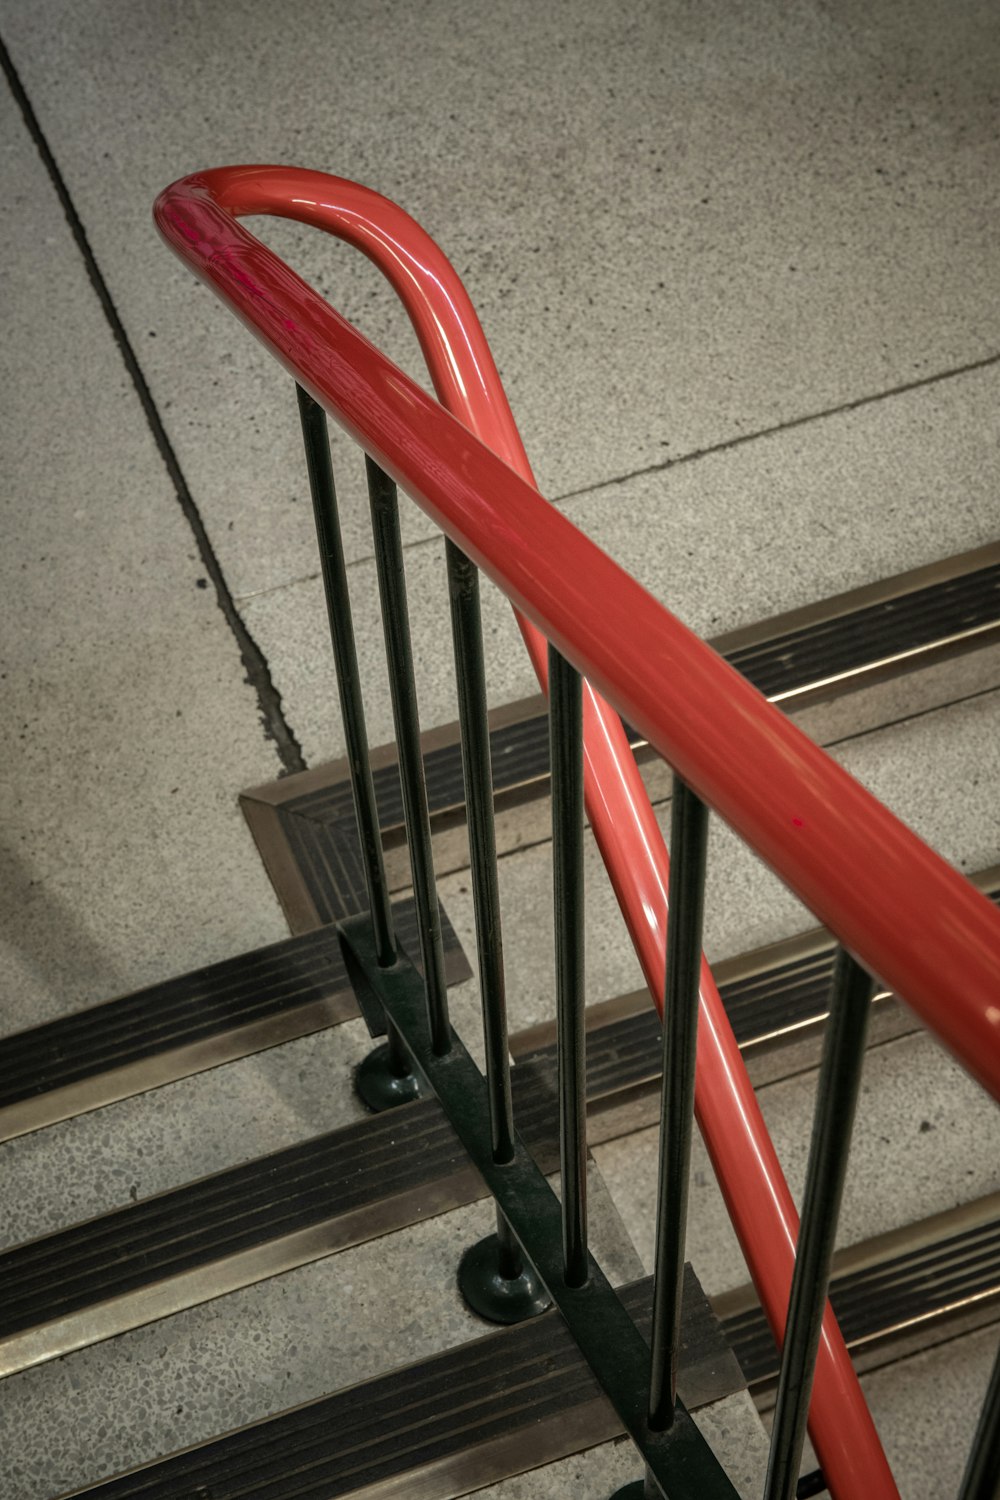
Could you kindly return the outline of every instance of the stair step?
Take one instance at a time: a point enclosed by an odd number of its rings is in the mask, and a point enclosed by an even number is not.
[[[862,1376],[861,1383],[901,1494],[908,1500],[935,1500],[958,1495],[998,1349],[998,1329],[994,1323],[876,1366]],[[804,1464],[816,1462],[811,1452],[804,1455]]]
[[[484,1190],[437,1105],[428,1101],[348,1127],[5,1252],[0,1258],[5,1273],[0,1305],[0,1374],[7,1375],[207,1300],[484,1195]],[[406,1130],[405,1150],[397,1138]]]
[[[907,1354],[946,1338],[949,1323],[960,1318],[965,1326],[991,1323],[1000,1318],[1000,1192],[836,1254],[830,1296],[844,1337],[859,1363],[872,1364],[875,1351],[888,1344],[907,1345]],[[774,1341],[751,1286],[712,1299],[751,1391],[773,1385],[778,1378],[778,1361]]]
[[[158,1458],[420,1360],[429,1359],[492,1330],[467,1309],[458,1292],[456,1270],[461,1251],[490,1232],[496,1222],[492,1203],[483,1199],[234,1292],[4,1380],[0,1404],[1,1500],[42,1500]],[[588,1174],[592,1251],[615,1287],[645,1275],[595,1167]]]
[[[712,645],[766,695],[790,713],[1000,641],[1000,545],[995,543],[718,637]],[[360,908],[364,890],[346,761],[338,761],[244,792],[241,804],[293,929],[338,918]],[[494,794],[501,821],[510,809],[548,794],[548,726],[543,698],[536,697],[493,711],[491,736]],[[463,858],[464,788],[457,724],[423,735],[427,792],[440,870]],[[390,876],[400,888],[408,883],[400,784],[393,745],[373,752],[374,783]],[[653,754],[635,730],[626,730],[640,760]]]
[[[908,1223],[1000,1191],[1000,1122],[994,1101],[947,1056],[929,1034],[919,1031],[872,1046],[866,1054],[838,1230],[838,1244],[851,1247],[900,1230]],[[743,1285],[748,1273],[700,1132],[695,1133],[692,1149],[686,1252],[712,1298]],[[653,1267],[658,1128],[652,1127],[594,1146],[594,1155],[618,1210],[647,1270]],[[792,1195],[800,1204],[806,1172],[818,1071],[815,1066],[758,1089],[758,1101]]]
[[[367,1120],[15,1248],[0,1258],[8,1317],[0,1313],[0,1372],[14,1373],[244,1287],[483,1195],[482,1185],[456,1149],[440,1116],[435,1137],[433,1106],[415,1106],[407,1118],[419,1149],[397,1164],[393,1140],[377,1135],[380,1122]],[[325,1027],[355,1010],[342,980],[328,979],[301,1004],[300,979],[311,983],[310,953],[332,974],[337,960],[329,927],[182,979],[5,1040],[22,1071],[0,1123],[12,1135]],[[715,966],[745,1054],[761,1067],[802,1052],[789,1044],[808,1038],[813,1048],[822,1029],[832,946],[824,934],[811,933]],[[660,1033],[644,990],[590,1007],[591,1056],[588,1082],[592,1141],[611,1141],[656,1112]],[[555,1118],[550,1028],[536,1026],[516,1038],[515,1096],[523,1132],[548,1165],[554,1163]],[[319,818],[290,814],[302,864],[319,890],[353,869],[346,847],[331,840],[338,821],[321,808]],[[452,978],[469,974],[458,941],[472,950],[468,914],[457,876],[441,884],[454,924]],[[531,1021],[542,1010],[523,1011],[522,964],[547,988],[536,951],[512,952],[509,970],[513,1017]],[[594,968],[618,966],[620,954],[594,936]],[[910,1024],[884,994],[875,1004],[888,1027]],[[960,705],[961,719],[989,724],[990,703]],[[437,827],[461,832],[461,807],[439,810]],[[548,852],[539,848],[528,872],[534,907],[540,905],[537,873]],[[355,891],[357,869],[337,887],[338,914]],[[882,747],[872,735],[872,752],[860,740],[847,747],[848,756],[878,756]],[[523,781],[509,784],[507,806],[536,793]],[[455,1014],[476,1008],[473,984],[456,997]],[[41,1088],[26,1088],[24,1069],[39,1061]],[[90,1024],[100,1014],[108,1028],[90,1041]],[[365,1182],[351,1170],[365,1152]],[[298,918],[315,922],[319,908],[313,903]],[[983,880],[995,892],[998,871],[990,870]],[[770,930],[789,931],[786,912]],[[899,725],[885,739],[910,732]],[[536,739],[546,726],[536,714]],[[733,905],[744,900],[737,883]]]
[[[838,946],[826,930],[819,928],[716,964],[713,971],[732,1029],[746,1061],[751,1062],[758,1054],[821,1035],[828,1013],[829,994]],[[661,1034],[645,988],[610,1002],[599,1003],[588,1010],[588,1025],[596,1028],[606,1024],[613,1035],[623,1043],[629,1032],[643,1033],[641,1046],[647,1057],[656,1058],[656,1069],[649,1076],[659,1081],[659,1067],[654,1048]],[[1000,903],[1000,865],[972,876],[972,882],[993,902]],[[548,1036],[554,1029],[545,1024],[519,1034],[512,1045],[515,1052],[528,1051],[532,1039]],[[888,990],[877,988],[872,1000],[874,1010],[881,1013],[894,998]],[[597,1078],[588,1085],[588,1097],[598,1101]],[[897,1024],[915,1030],[920,1024],[912,1017]]]
[[[180,1500],[203,1494],[241,1500],[257,1497],[327,1500],[341,1494],[401,1492],[443,1500],[621,1435],[621,1426],[558,1314],[550,1312],[523,1324],[491,1333],[435,1357],[365,1382],[77,1493],[109,1499]],[[690,1410],[705,1406],[743,1388],[739,1371],[690,1266],[686,1268],[679,1393]],[[621,1302],[648,1338],[651,1282],[646,1279],[619,1290]]]
[[[359,1014],[333,927],[323,927],[0,1039],[0,1143],[72,1117],[334,1025]],[[834,949],[828,937],[818,930],[716,965],[716,973],[739,1043],[749,1057],[778,1044],[802,1039],[822,1024]],[[450,986],[465,981],[472,973],[450,920],[443,915],[446,973]],[[655,1027],[645,991],[637,991],[610,1004],[622,1021],[632,1011],[649,1032],[640,1045],[655,1041]],[[414,905],[407,897],[394,903],[400,939],[410,952],[419,952]],[[976,883],[995,899],[1000,899],[1000,866],[975,876]],[[531,1037],[547,1034],[544,1025],[514,1041],[515,1050],[525,1051]],[[601,1006],[591,1008],[600,1019]]]
[[[486,1191],[433,1099],[359,1121],[0,1253],[0,1375],[7,1375],[135,1327],[483,1196]],[[823,1027],[834,948],[827,934],[817,932],[720,967],[721,992],[743,1049],[766,1049]],[[657,1115],[659,1099],[661,1027],[644,991],[592,1009],[588,1019],[587,1093],[591,1144],[613,1140]],[[513,1089],[518,1130],[546,1171],[555,1168],[558,1157],[556,1054],[551,1024],[514,1038]],[[1000,898],[1000,870],[984,874],[982,884]],[[877,1010],[891,1000],[884,992],[875,1001]]]
[[[1000,801],[1000,692],[995,689],[841,742],[833,749],[834,758],[952,863],[966,873],[994,865],[1000,855],[996,809]],[[726,959],[812,929],[816,919],[718,817],[710,825],[703,945],[715,972]],[[554,982],[551,851],[547,818],[536,805],[533,822],[522,829],[523,845],[500,860],[500,897],[505,932],[518,935],[504,946],[512,1030],[521,1030],[550,1016]],[[642,984],[642,973],[593,836],[588,831],[583,848],[587,930],[586,973],[589,1006]],[[468,871],[441,877],[438,889],[465,950],[474,951],[475,925]],[[669,839],[670,805],[666,800],[655,806],[657,821]],[[940,795],[943,785],[963,788],[960,800]],[[471,1030],[471,1015],[455,1009]]]
[[[451,1497],[605,1441],[621,1430],[557,1316],[551,1313],[518,1327],[494,1332],[437,1356],[308,1403],[77,1493],[113,1500],[186,1500],[200,1494],[247,1500],[258,1493],[301,1500],[351,1493],[389,1494],[380,1486],[405,1485],[406,1496]],[[1000,1318],[1000,1193],[838,1255],[830,1291],[852,1352],[861,1353],[908,1334],[908,1354],[939,1342],[970,1307],[956,1274],[965,1264],[974,1267],[979,1324]],[[713,1299],[714,1323],[693,1273],[687,1268],[681,1375],[681,1397],[694,1409],[740,1388],[729,1341],[745,1377],[758,1395],[776,1380],[778,1356],[751,1288]],[[648,1277],[618,1291],[623,1303],[645,1332],[653,1285]]]
[[[0,1142],[356,1017],[357,1005],[346,971],[335,927],[317,929],[0,1039]],[[442,923],[448,984],[464,981],[471,971],[447,917]],[[394,903],[400,941],[412,951],[419,952],[416,912],[411,899]]]

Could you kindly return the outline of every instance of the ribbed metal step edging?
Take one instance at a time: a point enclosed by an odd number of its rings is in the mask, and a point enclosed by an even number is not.
[[[998,1193],[839,1253],[835,1259],[830,1298],[846,1341],[856,1358],[875,1346],[924,1332],[927,1344],[936,1342],[935,1329],[975,1312],[976,1321],[991,1322],[1000,1317],[1000,1197]],[[778,1358],[774,1342],[751,1287],[712,1299],[751,1390],[766,1387],[778,1380]]]
[[[485,1196],[485,1186],[462,1152],[435,1101],[428,1100],[358,1122],[0,1253],[0,1377],[165,1316]],[[834,949],[821,931],[718,968],[723,998],[743,1049],[775,1047],[823,1027]],[[659,1021],[644,992],[595,1008],[588,1021],[587,1098],[593,1144],[636,1127],[636,1102],[647,1111],[657,1106],[661,1050]],[[545,1171],[557,1166],[558,1117],[555,1044],[551,1025],[515,1037],[512,1084],[518,1130]],[[329,942],[328,932],[314,936],[315,943]]]

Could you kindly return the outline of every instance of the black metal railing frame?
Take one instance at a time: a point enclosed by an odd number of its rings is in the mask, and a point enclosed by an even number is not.
[[[648,1346],[587,1247],[582,715],[580,674],[550,645],[548,658],[561,1190],[558,1199],[518,1136],[513,1113],[478,569],[448,538],[445,547],[459,712],[486,1066],[483,1076],[450,1025],[410,637],[396,486],[366,454],[375,556],[420,947],[419,967],[397,942],[383,859],[325,411],[299,386],[299,406],[369,907],[339,928],[361,1008],[373,1036],[386,1038],[358,1069],[357,1088],[370,1108],[383,1109],[433,1091],[496,1201],[497,1231],[461,1256],[458,1279],[469,1305],[495,1322],[515,1322],[555,1303],[644,1461],[646,1475],[619,1495],[708,1500],[737,1494],[676,1393],[694,1086],[708,814],[698,797],[675,776],[672,804],[652,1337]],[[872,982],[843,950],[836,965],[819,1078],[797,1253],[791,1286],[764,1500],[790,1500],[795,1495],[861,1072]],[[1000,1355],[959,1498],[985,1500],[994,1493],[1000,1425]]]

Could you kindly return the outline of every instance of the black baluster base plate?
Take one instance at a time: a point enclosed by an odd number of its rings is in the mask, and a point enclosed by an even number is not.
[[[354,1081],[356,1091],[366,1106],[375,1114],[428,1095],[428,1088],[415,1068],[401,1077],[391,1070],[389,1045],[385,1043],[374,1048],[356,1068]]]
[[[551,1300],[539,1276],[527,1262],[518,1278],[505,1278],[500,1271],[500,1247],[497,1235],[493,1234],[473,1245],[462,1256],[458,1271],[459,1288],[467,1305],[483,1319],[497,1324],[512,1325],[539,1315],[551,1306]]]

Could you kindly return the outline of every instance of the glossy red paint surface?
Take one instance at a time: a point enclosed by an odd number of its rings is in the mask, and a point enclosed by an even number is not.
[[[668,862],[663,840],[616,715],[598,693],[641,730],[698,793],[731,824],[852,952],[906,1000],[980,1081],[1000,1099],[1000,913],[539,495],[478,319],[452,268],[433,242],[400,208],[366,189],[320,173],[253,166],[201,173],[167,190],[156,203],[157,223],[169,243],[271,349],[288,369],[514,601],[538,676],[544,683],[547,636],[589,679],[585,708],[588,812],[655,1001],[662,997]],[[755,1283],[776,1334],[783,1330],[798,1218],[710,973],[704,965],[697,1068],[697,1114]],[[432,400],[235,220],[253,212],[301,219],[346,239],[375,261],[398,290],[417,331],[441,405]],[[832,1491],[841,1500],[897,1494],[837,1326],[828,1308],[816,1373],[809,1427]]]

